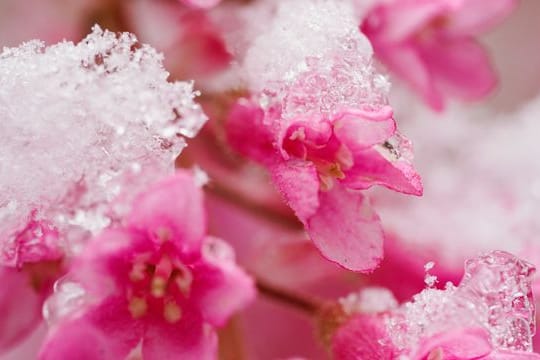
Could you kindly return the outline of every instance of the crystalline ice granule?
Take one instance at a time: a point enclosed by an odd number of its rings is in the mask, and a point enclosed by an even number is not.
[[[121,213],[127,197],[148,182],[174,169],[174,159],[185,145],[184,137],[194,136],[207,119],[195,102],[192,82],[167,82],[168,74],[162,66],[162,56],[149,46],[139,44],[133,34],[112,34],[97,27],[80,43],[63,42],[49,47],[38,41],[32,41],[15,48],[6,48],[0,55],[0,169],[0,257],[3,263],[13,265],[32,259],[23,259],[21,254],[39,254],[39,247],[48,245],[43,232],[59,231],[62,250],[76,251],[76,244],[84,240],[89,233],[100,229],[115,219],[115,214]]]

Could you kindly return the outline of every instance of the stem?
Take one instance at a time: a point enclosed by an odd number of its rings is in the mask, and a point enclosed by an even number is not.
[[[249,213],[289,229],[298,231],[304,229],[302,223],[294,217],[256,202],[243,195],[239,192],[233,190],[213,180],[209,185],[205,187],[206,191],[224,200],[229,203],[245,210]]]
[[[295,293],[290,292],[284,289],[276,287],[268,283],[258,279],[256,285],[259,292],[264,295],[283,304],[297,309],[312,316],[317,314],[323,305],[321,301],[319,300]]]

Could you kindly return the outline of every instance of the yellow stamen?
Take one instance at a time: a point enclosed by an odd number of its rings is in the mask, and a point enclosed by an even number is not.
[[[191,286],[193,279],[191,272],[189,269],[185,268],[186,269],[182,269],[182,272],[174,277],[174,280],[177,286],[184,296],[188,297],[190,292]]]
[[[143,262],[138,262],[133,265],[132,269],[129,274],[129,276],[130,280],[135,282],[143,280],[145,277],[145,272],[146,266]]]
[[[165,227],[161,227],[157,229],[156,234],[158,238],[161,242],[165,242],[171,239],[171,230]]]
[[[129,302],[129,310],[133,318],[139,318],[146,314],[146,313],[148,306],[146,301],[142,298],[137,297],[133,297]]]
[[[165,304],[164,309],[164,313],[163,313],[165,320],[169,322],[170,323],[174,323],[178,322],[181,318],[182,317],[182,313],[181,309],[177,304],[172,302],[169,302]]]
[[[163,278],[158,276],[154,276],[152,280],[151,287],[151,291],[152,295],[156,298],[162,298],[165,294],[166,289],[167,285],[167,280]]]

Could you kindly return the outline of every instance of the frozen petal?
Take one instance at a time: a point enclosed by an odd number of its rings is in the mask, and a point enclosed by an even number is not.
[[[156,242],[160,243],[166,240],[172,240],[181,249],[192,251],[197,250],[200,246],[206,229],[206,217],[203,206],[203,198],[202,191],[193,178],[187,171],[179,170],[172,176],[162,181],[155,183],[135,199],[132,211],[128,218],[129,225],[133,228],[146,231]]]
[[[162,318],[147,322],[148,327],[142,345],[142,353],[145,360],[179,359],[184,360],[209,360],[217,358],[217,336],[210,328],[204,325],[200,316],[189,310],[184,311],[182,319],[175,324],[165,323]]]
[[[348,187],[356,189],[366,189],[374,185],[382,185],[396,191],[408,194],[421,195],[423,189],[420,177],[410,162],[404,159],[393,160],[384,156],[374,148],[354,154],[354,163],[353,167],[345,172],[346,176],[342,183]]]
[[[320,183],[315,166],[311,163],[299,160],[290,160],[292,161],[283,162],[273,166],[271,170],[273,180],[279,190],[284,197],[288,205],[292,208],[299,219],[304,222],[317,211],[319,204],[319,193]]]
[[[379,218],[372,210],[368,199],[359,192],[349,191],[342,186],[336,185],[329,191],[320,193],[320,205],[316,213],[308,219],[306,229],[314,243],[325,257],[350,270],[366,272],[372,271],[381,261],[383,254],[383,233]]]
[[[255,296],[255,290],[253,280],[243,270],[238,267],[234,261],[234,253],[232,248],[227,243],[217,238],[207,237],[203,245],[203,258],[208,263],[201,266],[197,269],[196,281],[193,295],[200,297],[200,308],[204,318],[209,323],[216,326],[222,326],[232,314],[247,305]]]
[[[445,333],[431,337],[421,345],[417,356],[414,357],[415,360],[427,360],[431,359],[430,355],[435,351],[441,354],[443,359],[467,360],[472,359],[478,359],[492,352],[492,347],[488,338],[488,334],[485,330],[478,328],[469,328],[467,329],[461,329]]]
[[[353,109],[349,109],[338,114],[335,119],[334,126],[334,131],[339,140],[344,143],[351,152],[359,151],[384,142],[394,134],[396,130],[396,125],[393,117],[393,110],[388,106],[375,111],[368,111]]]

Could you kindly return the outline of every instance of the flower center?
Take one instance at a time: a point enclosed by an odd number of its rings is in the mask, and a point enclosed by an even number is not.
[[[140,318],[146,315],[150,312],[157,312],[161,314],[165,320],[171,323],[177,323],[182,317],[182,310],[181,303],[189,298],[193,279],[193,275],[189,268],[176,258],[172,259],[167,253],[160,255],[156,261],[147,256],[141,256],[133,262],[129,275],[129,279],[130,283],[127,289],[128,305],[129,310],[133,318]]]
[[[316,167],[321,183],[321,188],[323,191],[330,190],[333,186],[335,179],[341,179],[345,178],[345,170],[349,169],[352,165],[352,157],[349,151],[333,133],[332,124],[327,127],[320,130],[306,130],[305,126],[298,124],[289,129],[287,136],[283,143],[284,150],[290,155],[300,159],[312,162]]]

